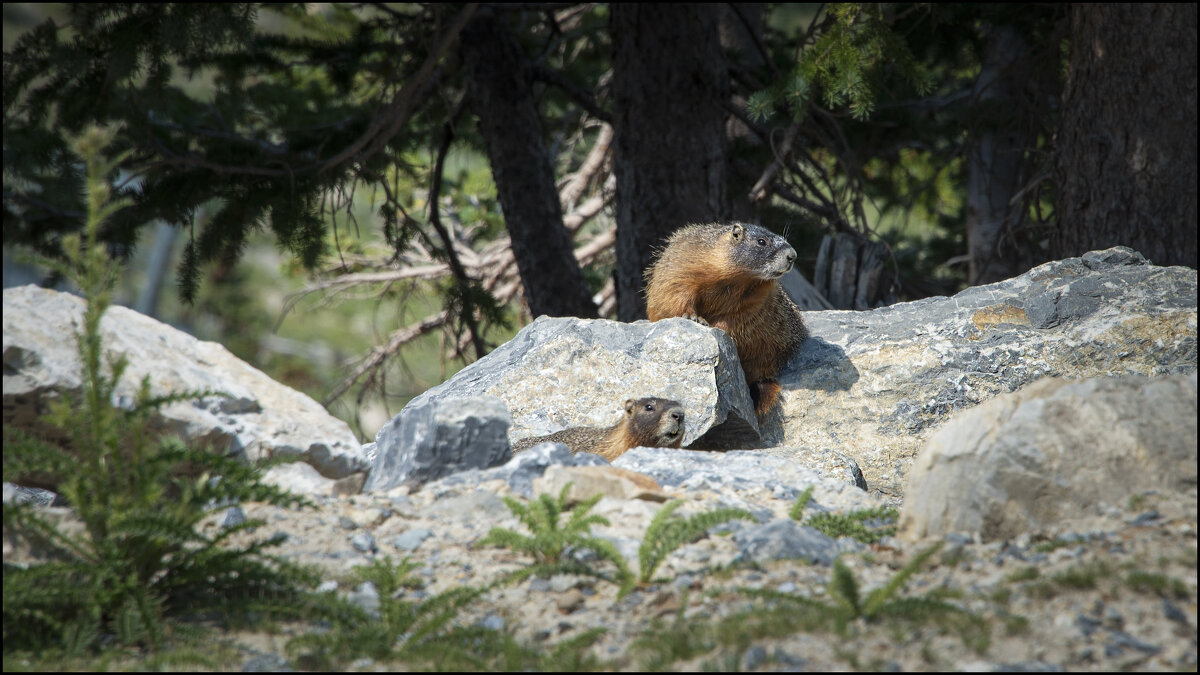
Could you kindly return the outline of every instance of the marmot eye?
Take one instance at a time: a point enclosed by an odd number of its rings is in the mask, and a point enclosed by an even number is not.
[[[652,404],[646,404],[645,406],[645,410],[648,411],[653,411],[654,409],[654,405]]]
[[[766,240],[764,238],[760,238],[757,242],[759,246],[766,246],[767,244]]]

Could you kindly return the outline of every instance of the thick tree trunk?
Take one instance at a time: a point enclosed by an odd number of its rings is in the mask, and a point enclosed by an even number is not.
[[[563,222],[551,161],[541,132],[540,123],[532,92],[530,64],[501,17],[485,10],[467,24],[462,35],[462,54],[469,71],[469,96],[487,152],[531,315],[598,317],[598,313],[573,252],[571,241]]]
[[[689,223],[719,221],[730,217],[726,189],[727,145],[723,104],[730,96],[728,75],[719,39],[720,6],[711,4],[612,4],[610,24],[613,54],[614,168],[616,176],[618,317],[625,322],[645,318],[644,273],[656,249],[672,231]]]
[[[1023,123],[1023,109],[1030,104],[1022,92],[1033,80],[1028,47],[1015,28],[1007,25],[988,29],[989,41],[972,98],[973,132],[968,154],[967,213],[966,225],[969,257],[969,283],[975,285],[1004,280],[1027,270],[1034,262],[1016,231],[1023,219],[1024,201],[1015,198],[1027,180],[1025,154],[1027,149],[1034,147],[1036,130],[1033,125]]]
[[[1118,245],[1131,246],[1156,264],[1197,266],[1197,5],[1193,4],[1149,4],[1078,4],[1070,7],[1071,35],[1070,71],[1064,91],[1062,120],[1056,143],[1055,171],[1058,193],[1056,209],[1059,223],[1053,246],[1058,258]]]

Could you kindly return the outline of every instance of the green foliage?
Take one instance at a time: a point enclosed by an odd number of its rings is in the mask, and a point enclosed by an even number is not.
[[[286,649],[291,659],[310,670],[337,670],[354,659],[366,657],[383,662],[400,663],[413,667],[452,671],[595,670],[600,666],[586,651],[603,633],[602,629],[588,630],[549,649],[541,649],[522,645],[509,633],[461,623],[460,616],[471,603],[503,581],[484,587],[460,587],[418,602],[406,598],[404,591],[421,585],[411,573],[418,566],[406,558],[397,565],[386,557],[354,570],[355,582],[371,582],[379,593],[380,604],[378,616],[371,615],[343,600],[331,630],[304,634],[289,641]]]
[[[609,525],[608,519],[588,512],[602,497],[597,495],[569,508],[567,498],[572,483],[567,483],[556,499],[545,493],[526,505],[510,497],[504,497],[504,502],[532,534],[527,535],[505,528],[495,527],[477,543],[482,546],[493,545],[532,555],[535,564],[512,574],[509,580],[514,582],[533,576],[550,576],[561,573],[594,576],[619,584],[623,595],[633,586],[634,576],[621,555],[609,541],[590,535],[591,525]],[[616,567],[616,576],[610,576],[567,556],[568,550],[589,549]],[[559,523],[560,516],[570,514],[565,523]]]
[[[1183,580],[1158,573],[1139,570],[1130,570],[1126,577],[1126,582],[1132,589],[1142,592],[1155,594],[1168,599],[1185,599],[1188,595],[1188,586]]]
[[[791,518],[814,528],[830,537],[850,537],[865,543],[874,543],[886,536],[893,536],[896,530],[895,523],[899,515],[898,510],[892,507],[878,507],[857,510],[847,513],[818,513],[804,519],[803,511],[812,498],[812,487],[810,486],[798,497],[788,513]]]
[[[108,644],[164,650],[179,620],[217,617],[233,623],[254,616],[296,616],[310,605],[299,588],[315,582],[315,575],[264,551],[280,541],[256,541],[244,546],[233,545],[230,538],[264,523],[250,520],[209,537],[198,532],[198,524],[219,505],[247,501],[299,506],[305,501],[259,481],[259,470],[224,456],[185,446],[176,439],[154,440],[148,428],[149,413],[165,404],[215,394],[211,392],[185,392],[151,397],[149,379],[144,379],[130,409],[114,407],[118,383],[127,365],[126,358],[103,357],[99,326],[117,270],[97,240],[102,223],[126,204],[122,200],[110,201],[108,177],[114,165],[101,157],[109,135],[94,129],[83,134],[74,146],[86,162],[87,212],[85,236],[69,235],[62,242],[67,262],[44,260],[79,285],[87,304],[82,328],[75,336],[82,367],[82,395],[53,402],[44,420],[66,438],[63,447],[5,428],[4,476],[7,482],[44,474],[61,478],[56,488],[73,508],[83,527],[73,532],[30,504],[5,504],[3,514],[5,530],[50,553],[51,561],[26,567],[4,566],[4,655],[21,652],[55,652],[74,657]]]
[[[800,632],[835,632],[846,635],[856,621],[893,623],[909,633],[912,627],[932,624],[958,633],[964,644],[981,653],[989,644],[986,623],[980,618],[931,593],[915,596],[899,596],[906,582],[928,562],[941,546],[935,545],[919,553],[884,585],[862,597],[857,579],[840,559],[835,562],[825,591],[831,602],[793,593],[741,588],[737,592],[758,601],[755,606],[718,621],[684,618],[685,602],[671,624],[660,621],[634,643],[634,650],[641,655],[641,667],[647,670],[664,670],[681,660],[693,659],[716,650],[715,662],[736,664],[747,648],[765,638],[782,637]]]
[[[748,99],[747,108],[753,118],[766,119],[774,106],[785,106],[791,110],[791,116],[798,122],[804,118],[812,101],[814,85],[819,88],[825,105],[831,108],[847,107],[854,118],[860,120],[869,117],[886,78],[892,76],[902,79],[920,94],[926,94],[933,86],[932,77],[914,56],[905,41],[893,31],[891,21],[884,15],[886,4],[837,3],[830,5],[826,28],[811,46],[805,49],[794,69],[770,89],[757,92]]]
[[[680,546],[696,541],[703,537],[709,529],[733,519],[754,520],[753,515],[743,509],[731,508],[719,508],[686,518],[676,517],[674,513],[684,502],[680,500],[672,500],[661,508],[648,526],[639,549],[640,583],[650,583],[656,568],[669,554]]]
[[[803,511],[811,500],[812,498],[814,487],[809,485],[799,496],[789,511],[789,517],[798,521],[802,520],[803,516]]]
[[[380,110],[388,105],[396,84],[419,72],[444,8],[428,8],[416,12],[358,13],[335,7],[319,14],[294,5],[269,8],[272,21],[293,21],[297,30],[286,36],[265,30],[256,4],[195,5],[95,3],[71,6],[68,26],[49,20],[23,35],[4,57],[5,241],[27,243],[56,258],[63,254],[56,236],[81,230],[80,174],[70,163],[65,136],[94,123],[124,125],[113,146],[141,169],[140,182],[123,182],[120,191],[132,203],[108,223],[100,239],[125,255],[133,247],[139,227],[157,219],[189,229],[190,236],[179,270],[182,298],[194,299],[202,265],[238,259],[252,230],[269,229],[281,246],[311,270],[326,252],[326,196],[365,180],[374,184],[394,166],[413,173],[398,157],[418,147],[427,122],[412,118],[414,135],[381,136]],[[387,219],[397,243],[408,241],[416,222]],[[430,97],[426,107],[439,108],[440,97]]]

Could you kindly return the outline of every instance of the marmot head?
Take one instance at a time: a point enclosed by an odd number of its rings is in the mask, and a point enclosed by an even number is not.
[[[684,432],[684,411],[682,405],[673,400],[653,397],[630,399],[625,402],[625,414],[631,433],[638,437],[641,445],[648,447],[657,447],[680,448]]]
[[[736,222],[726,227],[722,236],[730,242],[728,253],[730,263],[744,269],[755,270],[763,280],[777,279],[790,270],[796,258],[796,252],[784,238],[760,226]]]

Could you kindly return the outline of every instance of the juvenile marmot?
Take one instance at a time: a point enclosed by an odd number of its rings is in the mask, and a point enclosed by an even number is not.
[[[646,273],[647,314],[650,321],[673,317],[685,317],[725,330],[736,346],[757,413],[762,415],[776,403],[780,388],[775,377],[807,336],[800,312],[778,283],[778,279],[792,267],[797,252],[783,238],[760,226],[740,223],[689,225],[674,232]]]
[[[565,443],[573,453],[592,452],[612,461],[632,448],[641,446],[679,448],[684,434],[684,410],[678,402],[660,398],[649,397],[626,400],[624,417],[613,426],[606,428],[575,427],[562,430],[545,436],[523,439],[512,445],[514,454],[543,442],[551,441]]]

